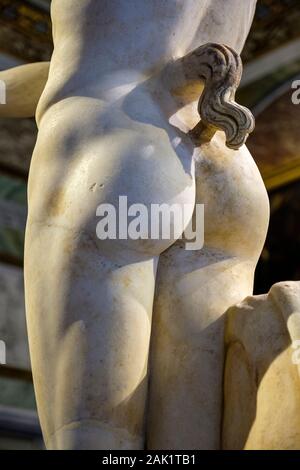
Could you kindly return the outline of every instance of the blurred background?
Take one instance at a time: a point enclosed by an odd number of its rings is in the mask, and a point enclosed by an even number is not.
[[[282,280],[300,280],[300,106],[292,103],[292,82],[300,78],[300,0],[258,0],[258,4],[255,19],[243,53],[244,73],[238,100],[250,108],[256,117],[256,131],[248,140],[248,146],[261,172],[270,196],[271,208],[271,220],[267,241],[256,271],[255,294],[264,293],[276,282]],[[37,132],[35,121],[31,119],[0,119],[0,339],[7,343],[7,365],[0,367],[0,449],[43,449],[42,439],[37,417],[28,352],[24,307],[23,272],[23,249],[26,214],[26,188],[29,166]],[[0,0],[0,70],[24,63],[50,59],[52,51],[51,23],[49,13],[51,0]]]

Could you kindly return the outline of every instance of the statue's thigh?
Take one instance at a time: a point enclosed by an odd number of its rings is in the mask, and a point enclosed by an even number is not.
[[[222,309],[212,299],[209,285],[213,283],[209,278],[214,275],[201,268],[199,253],[185,250],[180,241],[160,256],[157,284],[154,304],[151,346],[149,406],[147,424],[147,446],[151,449],[219,449],[222,391],[223,347],[223,328]]]
[[[106,251],[105,245],[95,244],[92,238],[81,232],[74,232],[66,228],[29,221],[27,226],[25,260],[26,298],[27,318],[34,380],[39,411],[46,443],[49,448],[80,448],[113,449],[142,448],[144,439],[144,417],[147,383],[147,367],[156,266],[154,258],[132,253],[124,253],[117,244],[114,254]]]

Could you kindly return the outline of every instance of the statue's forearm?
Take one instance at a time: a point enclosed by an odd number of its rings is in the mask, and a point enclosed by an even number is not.
[[[5,104],[0,104],[0,117],[17,117],[15,118],[32,117],[35,115],[37,105],[48,78],[49,68],[49,62],[41,62],[39,63],[27,64],[3,71],[0,72],[0,79],[2,83],[2,88],[5,93]]]

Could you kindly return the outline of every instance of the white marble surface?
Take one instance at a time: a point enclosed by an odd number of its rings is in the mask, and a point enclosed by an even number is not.
[[[226,338],[227,355],[225,369],[223,439],[223,449],[268,450],[298,450],[300,446],[300,393],[299,380],[300,358],[299,350],[300,344],[300,282],[286,281],[273,285],[268,294],[256,296],[250,296],[235,306],[230,308],[227,313]]]
[[[164,67],[208,42],[226,44],[240,53],[251,25],[256,1],[190,0],[141,1],[53,0],[52,10],[55,50],[51,61],[49,77],[37,108],[39,134],[31,166],[29,184],[29,215],[27,227],[25,257],[26,304],[32,362],[39,413],[47,447],[53,449],[142,449],[147,435],[148,448],[175,449],[220,448],[220,419],[222,408],[223,340],[224,313],[227,308],[252,293],[254,269],[264,242],[269,214],[267,195],[257,168],[245,146],[235,151],[226,147],[223,133],[217,132],[212,141],[196,147],[187,132],[200,120],[197,110],[198,96],[190,96],[190,85],[197,85],[201,93],[204,81],[199,77],[187,80],[180,96],[159,78]],[[207,206],[204,251],[189,253],[173,240],[122,240],[114,242],[99,242],[95,236],[96,208],[101,203],[114,203],[125,193],[129,203],[189,203],[202,202]],[[46,71],[48,65],[30,68],[31,83],[43,89],[40,70]],[[150,395],[147,397],[149,373],[148,360],[151,335]],[[36,107],[36,89],[33,102],[26,102],[26,113]],[[154,149],[150,158],[142,158],[149,146]],[[233,98],[234,88],[225,96]],[[23,116],[24,106],[18,109]],[[183,109],[191,101],[191,107]]]

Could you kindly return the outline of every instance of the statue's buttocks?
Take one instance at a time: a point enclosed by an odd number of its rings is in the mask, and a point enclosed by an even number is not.
[[[205,205],[205,240],[208,247],[223,251],[229,255],[249,259],[256,263],[264,243],[268,226],[269,216],[269,201],[265,187],[258,169],[251,155],[245,146],[237,151],[232,151],[225,146],[223,134],[219,133],[210,143],[203,146],[195,164],[197,201]]]
[[[195,182],[193,156],[194,148],[189,138],[180,131],[169,124],[158,104],[145,91],[135,100],[125,96],[111,103],[85,97],[75,97],[64,100],[51,107],[45,114],[41,122],[40,134],[33,158],[29,183],[29,216],[31,220],[47,220],[75,231],[82,230],[95,237],[97,207],[103,203],[113,204],[117,209],[120,196],[126,196],[128,205],[143,204],[151,214],[151,204],[186,204],[190,206],[191,216],[195,200]],[[149,254],[158,255],[170,245],[171,241],[129,240],[121,244],[140,250],[144,247]],[[39,198],[35,198],[35,181],[42,185],[43,191]]]

